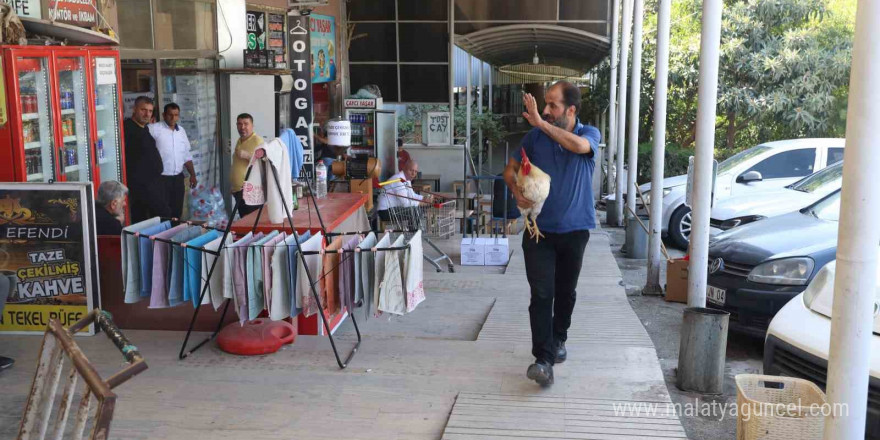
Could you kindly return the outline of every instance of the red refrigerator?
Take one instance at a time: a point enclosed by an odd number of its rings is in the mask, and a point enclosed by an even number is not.
[[[80,182],[93,181],[96,189],[102,180],[116,180],[125,183],[122,138],[121,89],[118,51],[112,47],[30,46],[0,46],[0,138],[0,181],[31,182],[65,181]]]

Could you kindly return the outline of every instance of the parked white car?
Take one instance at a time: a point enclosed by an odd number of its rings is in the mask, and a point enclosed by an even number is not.
[[[843,163],[842,161],[825,168],[781,189],[763,192],[758,196],[753,194],[734,196],[717,202],[711,212],[710,224],[712,235],[762,219],[789,213],[810,205],[836,190],[841,188],[842,180]]]
[[[764,374],[781,375],[808,379],[824,389],[827,381],[827,369],[830,345],[832,303],[836,265],[833,260],[821,269],[804,292],[790,301],[778,312],[769,325],[764,346]],[[866,437],[872,439],[880,438],[880,335],[880,319],[877,314],[878,300],[874,301],[875,317],[874,319],[869,377],[868,406]],[[877,268],[878,279],[874,297],[880,299],[880,267]]]
[[[729,197],[781,188],[843,159],[845,140],[841,138],[809,138],[769,142],[745,150],[727,159],[719,164],[716,177],[715,198],[716,203]],[[685,205],[687,175],[664,178],[663,185],[663,206],[662,231],[677,247],[686,248],[691,230],[691,209]],[[648,183],[640,186],[643,193],[647,195],[652,185]],[[614,200],[613,195],[605,200]]]

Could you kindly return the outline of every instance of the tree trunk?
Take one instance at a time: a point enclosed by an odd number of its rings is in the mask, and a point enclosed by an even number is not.
[[[736,113],[733,111],[729,111],[727,115],[728,123],[726,139],[727,143],[727,148],[733,151],[735,144],[735,138],[738,127],[736,125]]]

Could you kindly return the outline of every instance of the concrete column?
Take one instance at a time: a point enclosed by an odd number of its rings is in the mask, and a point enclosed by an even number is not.
[[[636,188],[638,171],[637,167],[639,136],[640,102],[641,72],[642,32],[644,13],[644,0],[634,0],[633,56],[630,77],[629,134],[627,187],[628,196],[626,218],[630,217],[632,212],[636,212],[636,202],[638,198],[638,193]]]
[[[614,180],[612,171],[615,163],[614,158],[616,146],[616,137],[617,107],[616,103],[617,95],[618,44],[620,0],[613,0],[612,12],[611,49],[609,98],[608,117],[608,133],[605,139],[606,147],[606,166],[607,170],[606,181],[606,189],[609,195],[614,193]]]
[[[706,298],[710,204],[713,178],[713,163],[720,43],[722,9],[723,5],[722,0],[704,0],[702,14],[701,49],[700,55],[695,158],[694,168],[692,230],[690,237],[688,291],[688,306],[693,307],[706,307]]]
[[[621,32],[619,71],[619,94],[615,137],[616,147],[616,180],[615,191],[617,224],[612,226],[623,226],[623,193],[624,183],[623,160],[625,148],[625,138],[627,83],[627,70],[630,40],[629,32],[632,25],[632,16],[633,0],[624,0],[623,15],[623,24]]]
[[[464,157],[464,193],[467,194],[468,180],[468,163],[471,158],[470,154],[471,142],[471,130],[472,126],[471,115],[472,77],[473,55],[468,54],[467,70],[466,75],[466,131]]]
[[[494,93],[493,84],[494,68],[489,64],[488,85],[488,111],[491,116],[493,113],[493,109]],[[494,145],[490,144],[488,153],[489,169],[492,174],[496,174],[493,167],[493,153]],[[507,161],[506,157],[504,160]]]
[[[660,281],[661,266],[665,260],[661,252],[662,206],[665,153],[669,49],[671,5],[671,0],[659,0],[658,7],[658,18],[655,76],[654,114],[652,160],[652,184],[650,201],[650,223],[651,233],[649,241],[647,276],[646,284],[643,293],[650,294],[662,294],[663,290]]]
[[[880,48],[872,39],[880,23],[880,3],[869,0],[859,0],[857,9],[847,114],[846,145],[839,223],[837,258],[832,315],[827,392],[827,401],[833,408],[843,403],[846,412],[826,417],[824,436],[825,440],[838,439],[864,439],[871,350],[874,302],[880,228],[875,221],[865,221],[880,215],[880,194],[876,190],[876,173],[880,164],[880,156],[876,151],[876,127],[880,126],[880,114],[876,110],[876,104],[880,98],[880,86],[876,80],[880,74]]]
[[[477,96],[478,110],[479,115],[483,115],[483,84],[484,86],[483,78],[484,62],[479,61],[478,68],[479,68]],[[478,168],[474,174],[482,175],[483,171],[483,155],[482,151],[483,147],[483,136],[482,127],[478,131]],[[478,181],[481,189],[483,185],[483,181]]]

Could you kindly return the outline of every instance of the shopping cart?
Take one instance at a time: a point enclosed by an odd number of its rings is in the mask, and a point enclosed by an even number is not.
[[[379,198],[390,197],[406,200],[408,206],[390,207],[388,211],[392,228],[403,232],[408,240],[417,230],[421,230],[423,242],[440,255],[434,259],[424,252],[424,259],[434,266],[438,272],[442,272],[441,263],[445,261],[450,273],[454,273],[454,265],[450,257],[440,249],[432,242],[431,238],[445,239],[451,237],[455,230],[455,200],[447,201],[438,200],[431,204],[425,203],[414,197],[411,188],[402,191],[403,182],[400,178],[379,183]]]

